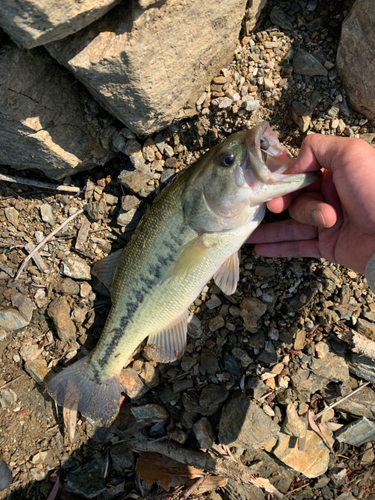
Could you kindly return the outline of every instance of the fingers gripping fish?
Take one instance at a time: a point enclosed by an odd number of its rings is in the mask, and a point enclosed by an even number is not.
[[[283,175],[293,161],[265,121],[251,130],[237,132],[206,153],[196,162],[184,170],[158,196],[144,217],[124,250],[113,254],[95,265],[93,271],[111,290],[112,306],[101,336],[96,346],[90,354],[62,371],[49,382],[47,390],[58,404],[81,412],[89,421],[98,425],[109,426],[118,414],[121,394],[119,378],[121,369],[141,342],[148,336],[148,348],[153,354],[153,359],[164,363],[174,361],[182,356],[186,345],[188,309],[211,277],[226,295],[232,294],[236,289],[239,276],[238,250],[264,218],[266,202],[311,184],[319,178],[319,173]]]

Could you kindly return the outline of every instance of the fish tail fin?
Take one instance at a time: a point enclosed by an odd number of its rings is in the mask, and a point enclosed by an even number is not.
[[[69,409],[79,411],[90,423],[95,425],[109,427],[118,414],[120,407],[121,387],[120,389],[119,374],[107,380],[101,380],[96,378],[87,356],[63,370],[53,378],[47,385],[47,391],[52,398],[60,405]]]

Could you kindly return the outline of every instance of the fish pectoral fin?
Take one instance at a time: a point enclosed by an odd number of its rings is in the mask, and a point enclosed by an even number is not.
[[[215,283],[226,295],[231,295],[236,291],[239,278],[239,251],[234,253],[230,256],[213,276]]]
[[[110,290],[115,272],[118,264],[119,259],[124,249],[119,250],[114,252],[108,256],[95,263],[92,269],[92,274],[95,276]]]
[[[187,329],[188,309],[179,318],[162,330],[148,337],[148,341],[145,350],[149,358],[154,361],[161,363],[168,363],[179,359],[183,354],[185,350],[187,341]]]
[[[174,268],[172,272],[172,278],[184,278],[190,274],[194,270],[196,266],[198,266],[205,256],[209,248],[213,246],[214,242],[210,234],[203,234],[192,241],[182,252],[176,260]]]

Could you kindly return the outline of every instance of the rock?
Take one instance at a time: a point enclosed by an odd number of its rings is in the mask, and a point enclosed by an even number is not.
[[[295,73],[302,75],[306,75],[311,77],[316,76],[327,76],[328,72],[324,67],[315,57],[304,50],[300,48],[295,54],[293,60],[293,68]]]
[[[220,299],[214,294],[212,294],[211,298],[207,301],[205,303],[206,307],[211,310],[216,308],[220,306],[222,303]]]
[[[142,212],[134,208],[126,212],[124,212],[121,210],[117,218],[117,223],[120,227],[121,226],[125,227],[130,225],[135,227],[138,223],[140,220],[142,216]]]
[[[210,421],[205,417],[197,421],[193,426],[193,430],[201,448],[206,449],[211,448],[215,440],[215,435],[212,428]]]
[[[257,264],[255,268],[255,274],[256,276],[267,277],[273,277],[275,274],[275,270],[273,266],[262,264]]]
[[[192,316],[191,318],[190,316],[190,321],[188,324],[188,333],[191,338],[196,339],[200,338],[203,332],[200,319],[196,316]]]
[[[254,28],[264,7],[266,4],[266,0],[252,0],[251,4],[248,4],[248,7],[247,12],[245,16],[244,22],[245,22],[246,33],[250,33]]]
[[[145,404],[147,405],[135,406],[131,407],[131,412],[134,416],[137,422],[145,423],[147,425],[158,422],[164,422],[169,419],[169,415],[167,411],[162,406],[155,404]]]
[[[282,29],[289,31],[293,31],[293,26],[290,18],[285,12],[285,11],[280,8],[276,6],[274,6],[271,11],[270,14],[270,18],[272,23],[278,26]]]
[[[58,296],[51,302],[48,308],[48,314],[52,319],[58,336],[62,341],[66,341],[70,340],[76,336],[76,329],[75,325],[70,316],[71,310],[66,298]]]
[[[143,165],[138,168],[131,170],[123,170],[120,174],[118,178],[119,180],[126,188],[135,193],[139,193],[146,184],[152,179],[154,175],[150,169],[148,165]]]
[[[291,403],[287,405],[286,411],[286,415],[284,421],[283,420],[282,432],[291,436],[300,437],[304,437],[306,432],[306,425],[300,418],[297,412],[295,405]]]
[[[216,316],[209,321],[209,328],[211,332],[213,332],[221,328],[225,325],[225,322],[223,316],[219,315],[217,316]]]
[[[142,379],[145,385],[150,389],[157,386],[159,383],[159,369],[148,362],[145,362],[143,368],[139,373],[139,375]]]
[[[73,254],[70,254],[62,260],[61,265],[61,272],[66,276],[76,279],[89,280],[91,279],[90,266],[81,258]]]
[[[316,354],[319,359],[322,359],[326,357],[329,353],[329,345],[324,342],[317,342],[315,345]]]
[[[18,310],[28,323],[30,322],[32,317],[33,311],[35,306],[30,298],[18,292],[17,292],[13,294],[11,298],[12,306],[17,307]]]
[[[11,332],[12,331],[16,331],[28,325],[29,321],[25,319],[25,317],[17,310],[13,308],[3,307],[5,308],[0,308],[0,329]]]
[[[309,109],[303,104],[297,101],[292,101],[291,112],[293,120],[303,133],[307,131],[309,128],[311,120],[311,113]]]
[[[84,90],[78,87],[75,78],[67,72],[62,72],[60,66],[45,51],[39,50],[33,51],[21,50],[10,43],[3,44],[0,60],[0,73],[2,77],[2,84],[0,88],[0,106],[2,110],[2,120],[0,124],[0,163],[9,165],[17,169],[33,168],[42,170],[49,178],[60,179],[75,172],[103,164],[116,154],[104,149],[99,142],[100,128],[94,114],[88,119],[83,103]],[[94,101],[86,94],[85,99],[88,105]]]
[[[349,364],[349,371],[360,378],[368,381],[375,382],[375,362],[369,358],[365,356],[361,356],[353,353],[351,353]]]
[[[335,382],[346,382],[349,378],[349,368],[344,358],[332,353],[330,353],[322,359],[318,358],[312,358],[310,365],[311,370],[317,375],[328,379]]]
[[[347,91],[351,107],[363,114],[370,119],[374,119],[375,115],[375,96],[373,90],[373,84],[375,77],[375,70],[372,55],[375,50],[375,41],[373,35],[375,28],[375,12],[373,8],[372,0],[356,0],[351,9],[349,14],[342,24],[341,36],[336,58],[336,66],[341,79]],[[361,83],[359,86],[357,75],[361,75]]]
[[[140,204],[140,201],[136,196],[132,195],[127,195],[122,198],[121,205],[121,209],[125,212],[130,210],[134,208],[138,208]]]
[[[56,286],[56,291],[63,294],[64,295],[71,296],[78,295],[80,291],[80,287],[78,283],[72,279],[70,278],[65,278],[67,279],[62,279],[60,283]]]
[[[32,344],[34,345],[22,345],[19,352],[21,357],[23,361],[30,361],[34,360],[39,357],[40,353],[41,355],[42,349],[36,344]]]
[[[204,408],[208,408],[214,405],[223,403],[227,398],[229,394],[228,390],[224,387],[214,384],[210,384],[203,388],[199,400],[199,404]]]
[[[47,204],[42,204],[40,207],[40,211],[41,217],[43,221],[53,225],[55,224],[55,220],[53,215],[51,206],[50,205],[46,203]]]
[[[120,383],[122,391],[126,393],[131,399],[136,398],[141,396],[145,391],[144,385],[141,379],[137,373],[133,368],[126,368],[121,370],[120,379]]]
[[[326,444],[314,431],[307,430],[305,446],[303,451],[299,451],[296,439],[282,433],[278,433],[278,442],[276,447],[273,451],[274,455],[291,468],[302,473],[309,478],[315,478],[325,473],[328,468],[330,451]],[[332,447],[334,440],[330,431],[326,431],[325,436]]]
[[[78,468],[73,471],[68,473],[64,481],[64,488],[73,493],[84,496],[84,498],[93,498],[106,490],[104,475],[106,468],[106,459],[102,457],[93,460]]]
[[[77,4],[74,0],[68,0],[58,6],[45,0],[26,0],[20,4],[13,0],[7,0],[2,7],[0,14],[0,25],[17,44],[29,49],[42,45],[52,41],[61,39],[78,31],[92,23],[101,17],[119,2],[119,0],[85,0]]]
[[[211,376],[215,374],[219,369],[219,363],[216,354],[209,349],[205,348],[204,347],[201,353],[201,358],[200,363],[202,368]]]
[[[259,100],[248,98],[250,97],[246,97],[243,101],[242,106],[246,111],[251,112],[256,110],[259,106]]]
[[[375,459],[375,455],[373,449],[372,443],[367,442],[363,445],[360,451],[362,456],[361,457],[361,464],[365,465],[373,463]]]
[[[336,431],[335,436],[338,441],[341,442],[347,443],[353,446],[360,446],[365,443],[370,442],[375,440],[375,423],[369,420],[365,417],[361,418],[347,425]]]
[[[295,350],[299,350],[303,349],[305,342],[306,336],[306,332],[303,330],[298,330],[296,333],[294,341],[294,348]]]
[[[323,308],[320,312],[318,317],[321,325],[326,326],[339,322],[340,319],[338,315],[335,311],[328,308]]]
[[[6,207],[4,211],[5,211],[5,215],[8,221],[9,222],[16,228],[18,228],[19,218],[19,212],[13,207]]]
[[[276,435],[280,427],[271,420],[259,407],[244,394],[241,394],[232,397],[230,401],[225,406],[223,410],[219,425],[219,442],[229,446],[246,447],[252,447],[256,449],[264,447],[269,438]]]
[[[169,437],[175,441],[181,444],[184,444],[189,436],[188,435],[187,433],[176,427],[169,432]]]
[[[245,324],[247,328],[251,329],[252,328],[256,328],[258,320],[267,310],[267,306],[258,299],[250,297],[252,298],[246,298],[242,301],[240,306],[241,312],[240,314],[243,319]]]
[[[62,64],[68,67],[106,109],[139,136],[145,136],[166,127],[175,119],[186,117],[195,113],[195,103],[214,75],[229,63],[236,45],[247,0],[219,0],[213,9],[210,0],[187,2],[180,0],[168,0],[154,8],[142,10],[132,3],[122,3],[97,22],[71,36],[47,45],[48,51]],[[157,49],[154,40],[158,40]]]
[[[356,326],[356,329],[358,333],[373,341],[375,341],[375,323],[370,322],[361,318],[358,318]]]
[[[191,379],[185,379],[177,381],[173,384],[173,389],[174,393],[185,391],[185,390],[193,388],[193,380]]]
[[[114,443],[111,447],[110,452],[111,457],[113,466],[116,471],[123,474],[125,469],[132,469],[134,466],[134,456],[133,452],[129,447],[127,443],[122,443],[118,444]]]
[[[241,362],[241,366],[245,368],[246,367],[252,362],[252,361],[251,357],[247,354],[247,352],[242,349],[234,347],[232,351],[233,356],[234,356]]]

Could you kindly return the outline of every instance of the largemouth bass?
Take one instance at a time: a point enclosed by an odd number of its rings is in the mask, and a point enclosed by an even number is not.
[[[48,393],[62,406],[79,411],[91,422],[108,427],[118,414],[121,394],[119,379],[120,371],[140,343],[148,336],[148,346],[153,348],[153,359],[163,362],[170,362],[182,357],[186,345],[188,309],[211,277],[225,294],[232,294],[236,289],[239,276],[238,250],[263,219],[265,212],[265,203],[275,197],[287,194],[318,180],[320,173],[284,175],[292,159],[265,121],[251,130],[237,132],[206,153],[196,162],[184,170],[158,196],[142,220],[125,249],[119,254],[114,253],[94,266],[93,272],[111,289],[112,306],[98,344],[89,355],[65,369],[52,379],[47,386]]]

